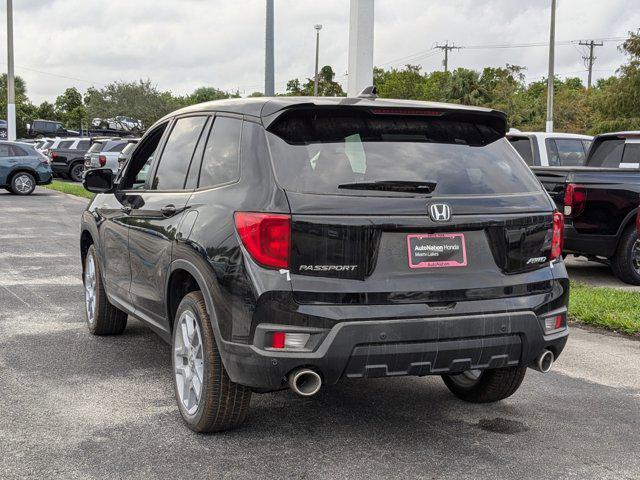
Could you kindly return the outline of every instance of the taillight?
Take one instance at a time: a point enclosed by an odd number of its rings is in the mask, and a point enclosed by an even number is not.
[[[284,214],[278,214],[243,212],[236,212],[234,217],[236,228],[244,246],[255,261],[265,267],[280,268],[288,268],[291,232],[291,216]]]
[[[103,167],[105,166],[107,160],[105,155],[99,155],[99,158],[98,158],[100,166]]]
[[[564,219],[562,214],[558,212],[554,212],[553,217],[552,237],[552,241],[551,250],[549,258],[550,261],[559,258],[562,254],[563,243],[564,227]]]
[[[582,186],[570,183],[566,185],[564,204],[564,215],[574,217],[574,218],[584,211],[586,200],[586,189]]]
[[[55,152],[49,152],[49,155],[51,159],[52,160],[58,157],[58,154]]]

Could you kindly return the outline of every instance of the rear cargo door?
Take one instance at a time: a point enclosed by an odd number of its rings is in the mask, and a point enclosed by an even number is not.
[[[530,293],[531,285],[522,275],[547,263],[551,244],[552,204],[529,169],[504,138],[503,126],[495,117],[434,111],[336,109],[310,112],[300,109],[285,114],[269,128],[268,136],[276,177],[287,193],[292,213],[291,279],[295,298],[301,303],[432,303],[436,304]],[[541,275],[541,289],[547,288],[552,273]]]

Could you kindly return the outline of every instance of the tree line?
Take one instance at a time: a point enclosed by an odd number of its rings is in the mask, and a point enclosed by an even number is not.
[[[459,68],[450,72],[422,72],[421,66],[407,65],[402,68],[374,68],[374,83],[380,97],[434,101],[495,108],[507,114],[510,127],[536,131],[545,130],[547,80],[543,79],[526,83],[525,67],[507,64],[503,67],[486,67],[481,71]],[[45,101],[36,106],[28,99],[26,84],[22,78],[16,76],[16,101],[17,133],[19,137],[26,133],[25,124],[37,118],[62,121],[68,129],[86,128],[93,117],[106,118],[122,115],[139,119],[147,127],[166,114],[181,107],[212,100],[241,97],[239,92],[230,92],[207,86],[198,88],[188,95],[177,96],[168,91],[160,91],[149,79],[132,82],[115,82],[101,88],[91,87],[82,94],[74,87],[67,88],[53,103]],[[596,134],[607,131],[640,129],[640,33],[630,32],[629,37],[618,49],[625,54],[626,62],[618,69],[617,75],[599,80],[588,90],[579,78],[554,79],[554,127],[556,131]],[[335,78],[335,74],[331,66],[325,66],[319,71],[318,91],[320,96],[344,96],[345,92]],[[287,82],[285,95],[313,96],[314,82],[312,78],[306,80],[292,79]],[[6,74],[0,77],[0,111],[6,112]],[[261,96],[262,92],[254,92],[249,96]]]

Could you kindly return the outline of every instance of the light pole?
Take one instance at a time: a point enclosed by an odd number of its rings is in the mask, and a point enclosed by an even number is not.
[[[356,97],[366,87],[373,85],[373,58],[374,36],[374,16],[375,0],[350,0],[349,48],[348,52],[348,97]]]
[[[553,118],[554,84],[555,75],[554,72],[554,61],[555,39],[555,24],[556,4],[556,0],[552,0],[551,5],[551,21],[550,32],[549,55],[548,80],[547,105],[546,127],[545,129],[547,133],[553,133]]]
[[[12,4],[12,0],[7,0],[7,46],[8,50],[7,57],[8,62],[7,77],[7,136],[9,141],[15,141],[16,137],[16,121],[15,98],[14,64],[13,33]]]
[[[316,42],[315,61],[315,65],[314,88],[314,96],[318,96],[318,85],[319,79],[318,75],[319,63],[319,41],[320,31],[322,28],[322,24],[317,24],[313,26],[316,31]]]
[[[274,0],[266,0],[266,23],[265,68],[265,96],[275,96],[274,73]]]

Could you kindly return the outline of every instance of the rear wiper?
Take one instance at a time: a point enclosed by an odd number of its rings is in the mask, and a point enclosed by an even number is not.
[[[402,192],[421,193],[428,194],[433,192],[438,182],[430,181],[412,181],[390,180],[381,180],[383,181],[365,182],[360,182],[341,184],[337,187],[341,189],[364,190],[395,191]]]

